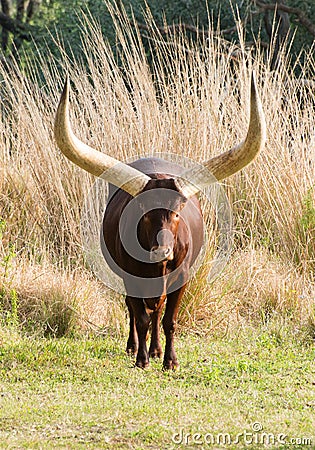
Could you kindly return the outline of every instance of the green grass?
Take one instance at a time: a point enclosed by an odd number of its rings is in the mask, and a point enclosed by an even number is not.
[[[181,363],[180,371],[170,373],[161,371],[161,361],[153,361],[149,369],[144,371],[133,367],[133,361],[124,354],[125,341],[113,338],[75,339],[37,339],[21,337],[14,332],[0,334],[0,448],[97,448],[125,449],[218,448],[245,448],[244,432],[253,433],[245,435],[245,439],[254,439],[250,448],[264,448],[259,442],[263,434],[253,432],[252,425],[258,421],[266,433],[287,435],[287,440],[294,438],[312,439],[313,444],[280,446],[276,440],[273,448],[315,448],[315,385],[314,348],[295,343],[291,340],[283,340],[267,331],[248,331],[233,339],[225,338],[198,337],[191,335],[177,337],[177,348]],[[215,446],[201,441],[213,437],[217,440],[220,433],[230,433],[232,443],[224,445],[222,440]],[[241,433],[238,444],[233,443]],[[199,432],[200,437],[192,435]]]

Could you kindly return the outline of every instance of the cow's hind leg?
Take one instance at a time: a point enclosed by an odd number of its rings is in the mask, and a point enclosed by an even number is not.
[[[131,302],[132,302],[131,298],[128,296],[126,296],[125,300],[129,313],[130,321],[130,325],[129,336],[128,338],[126,352],[130,355],[136,355],[138,350],[138,338],[134,313],[133,311]]]

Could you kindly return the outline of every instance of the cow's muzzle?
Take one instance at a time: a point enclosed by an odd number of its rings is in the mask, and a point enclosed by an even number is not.
[[[174,257],[173,247],[168,245],[168,246],[153,246],[150,252],[150,261],[153,262],[171,261]]]

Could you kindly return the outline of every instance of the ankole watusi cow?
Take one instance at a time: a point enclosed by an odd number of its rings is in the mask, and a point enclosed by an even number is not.
[[[123,279],[126,291],[126,302],[130,316],[130,332],[127,344],[127,352],[136,355],[136,365],[144,369],[149,363],[149,356],[154,357],[163,355],[159,337],[160,320],[164,302],[166,307],[163,319],[163,327],[166,339],[163,367],[167,369],[174,369],[179,366],[173,344],[177,315],[181,299],[184,293],[190,269],[200,251],[203,240],[203,223],[198,200],[196,194],[214,180],[206,174],[211,173],[216,180],[221,180],[239,171],[253,160],[265,143],[265,120],[256,86],[254,75],[252,74],[250,100],[250,117],[247,135],[242,143],[204,163],[205,171],[199,168],[183,169],[161,159],[155,158],[144,158],[127,165],[86,145],[73,134],[69,119],[69,82],[67,78],[56,115],[54,133],[59,148],[71,161],[92,174],[103,178],[110,184],[111,192],[104,216],[101,237],[103,254],[110,268]],[[151,344],[148,352],[146,342],[149,325],[152,320]]]

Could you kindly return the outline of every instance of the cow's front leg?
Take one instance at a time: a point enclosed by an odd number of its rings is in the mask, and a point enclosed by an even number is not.
[[[150,321],[150,317],[147,313],[144,304],[143,299],[137,298],[130,298],[130,302],[133,312],[135,320],[136,329],[138,337],[138,343],[139,343],[136,361],[136,366],[142,368],[146,368],[149,364],[149,360],[146,342]]]
[[[128,338],[126,351],[128,355],[136,355],[138,350],[138,337],[136,327],[136,323],[134,314],[132,306],[132,299],[128,296],[127,295],[125,300],[129,313],[130,321],[130,325],[129,336]]]
[[[165,313],[163,319],[163,327],[166,339],[165,352],[164,354],[163,369],[167,370],[172,369],[177,369],[179,365],[174,347],[174,333],[175,333],[178,311],[181,299],[184,293],[186,284],[179,289],[171,293],[167,296],[167,300]]]

